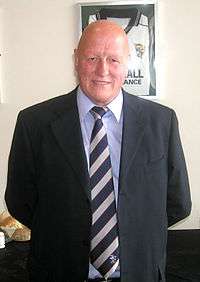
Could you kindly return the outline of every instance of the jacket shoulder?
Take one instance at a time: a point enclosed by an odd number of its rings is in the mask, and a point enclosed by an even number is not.
[[[76,89],[75,89],[70,92],[66,94],[56,97],[47,100],[37,104],[31,106],[24,109],[19,112],[18,118],[25,120],[30,121],[30,122],[35,120],[38,122],[44,122],[50,120],[56,119],[56,118],[64,113],[71,108],[73,108],[76,104]]]
[[[138,112],[142,112],[146,119],[158,119],[158,117],[160,121],[165,119],[167,118],[171,119],[171,116],[175,113],[173,109],[167,106],[161,104],[155,101],[150,100],[143,98],[124,92],[124,98],[126,102],[126,104],[131,106],[134,110]]]

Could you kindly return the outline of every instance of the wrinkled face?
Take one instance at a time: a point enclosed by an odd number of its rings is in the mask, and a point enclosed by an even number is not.
[[[120,34],[113,32],[107,31],[109,32],[104,32],[99,34],[99,32],[93,33],[88,35],[75,52],[75,67],[78,74],[79,82],[81,88],[88,97],[96,104],[102,106],[106,105],[112,101],[118,94],[120,89],[123,84],[127,71],[128,47],[127,43],[126,38]]]

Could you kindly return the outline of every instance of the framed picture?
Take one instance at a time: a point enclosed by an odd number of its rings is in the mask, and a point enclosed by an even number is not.
[[[128,67],[128,72],[123,86],[124,90],[131,94],[147,98],[157,98],[156,85],[155,54],[155,1],[145,1],[141,0],[139,1],[123,2],[107,2],[79,3],[80,21],[80,34],[88,24],[101,19],[105,19],[115,21],[123,27],[128,37],[130,52]]]

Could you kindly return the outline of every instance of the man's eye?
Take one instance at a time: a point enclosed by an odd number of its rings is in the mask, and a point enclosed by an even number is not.
[[[112,58],[110,59],[112,63],[119,63],[119,60],[115,58]]]
[[[97,58],[95,57],[90,57],[89,56],[88,61],[94,62]]]

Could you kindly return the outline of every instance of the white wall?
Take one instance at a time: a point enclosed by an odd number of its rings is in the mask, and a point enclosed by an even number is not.
[[[78,36],[78,13],[75,7],[75,1],[71,0],[0,0],[0,49],[2,66],[1,83],[3,102],[0,106],[0,212],[4,210],[5,206],[3,198],[6,182],[7,160],[17,113],[20,109],[46,99],[66,93],[76,85],[73,69],[73,49],[75,48]],[[199,17],[200,4],[199,0],[159,0],[158,11],[158,30],[157,45],[158,49],[157,60],[158,66],[157,70],[159,87],[161,98],[160,102],[174,108],[178,114],[183,145],[188,166],[193,203],[192,215],[186,220],[176,225],[175,228],[200,228],[200,207],[199,203],[200,193],[199,187],[200,179],[200,155],[198,151],[200,143],[200,119],[199,110],[200,102],[198,73],[200,60]]]

